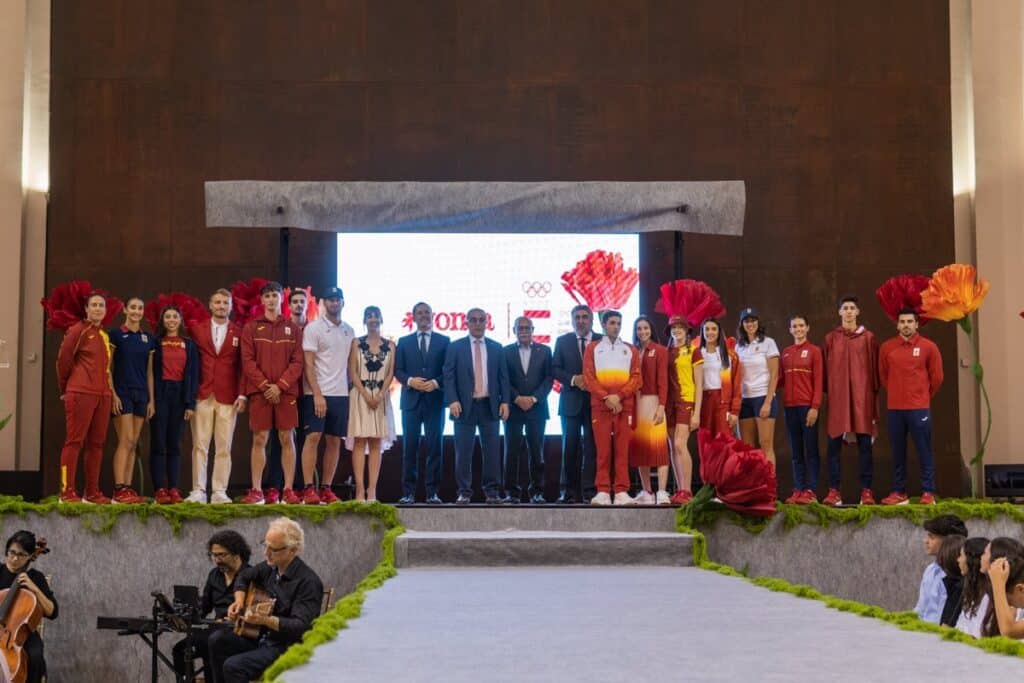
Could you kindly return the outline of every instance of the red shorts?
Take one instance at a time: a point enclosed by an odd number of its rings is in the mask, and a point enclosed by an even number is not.
[[[693,402],[683,401],[678,401],[673,404],[671,418],[669,421],[673,428],[677,425],[683,425],[689,427],[695,406]]]
[[[299,421],[297,401],[297,397],[282,394],[277,404],[272,404],[261,394],[250,394],[249,399],[249,422],[250,428],[253,432],[266,431],[273,429],[280,431],[298,428]]]

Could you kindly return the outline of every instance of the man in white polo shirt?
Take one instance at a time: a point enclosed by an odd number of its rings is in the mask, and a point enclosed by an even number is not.
[[[306,326],[303,335],[304,367],[304,394],[301,400],[301,423],[306,433],[302,454],[302,471],[306,485],[302,496],[304,504],[327,504],[339,501],[331,489],[339,459],[341,443],[346,435],[349,409],[348,399],[349,393],[348,360],[352,342],[355,336],[353,328],[341,320],[344,299],[342,290],[337,287],[328,288],[323,297],[323,315]],[[325,434],[326,442],[319,493],[313,482],[320,438]]]

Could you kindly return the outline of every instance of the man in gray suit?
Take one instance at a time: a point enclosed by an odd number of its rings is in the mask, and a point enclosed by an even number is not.
[[[528,451],[530,481],[528,491],[531,503],[542,504],[547,502],[544,496],[544,431],[549,412],[547,401],[554,380],[551,366],[552,354],[548,347],[533,342],[533,324],[528,317],[518,317],[514,326],[518,342],[505,347],[504,354],[510,380],[512,400],[509,417],[505,427],[505,489],[509,503],[522,503],[522,490],[520,486],[520,458],[525,444]]]

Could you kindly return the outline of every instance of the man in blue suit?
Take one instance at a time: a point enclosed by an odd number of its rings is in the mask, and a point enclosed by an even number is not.
[[[510,391],[508,373],[501,344],[484,337],[487,325],[487,315],[481,308],[472,308],[466,314],[469,335],[450,344],[447,350],[443,370],[443,389],[446,403],[454,423],[456,477],[458,490],[457,504],[469,504],[472,494],[472,460],[476,434],[479,429],[482,454],[482,487],[488,504],[500,503],[501,465],[499,430],[500,420],[508,420]]]
[[[563,440],[563,447],[559,503],[570,504],[582,502],[587,504],[595,494],[596,454],[592,425],[589,393],[583,387],[583,352],[587,344],[601,339],[602,335],[592,331],[593,313],[587,305],[576,305],[571,312],[574,331],[561,336],[556,341],[552,362],[553,375],[561,384],[558,413],[561,417]],[[582,433],[582,460],[580,457]]]
[[[547,346],[533,343],[533,324],[528,317],[518,317],[514,326],[518,342],[505,347],[505,361],[510,379],[511,397],[510,413],[505,429],[505,488],[509,503],[520,503],[522,498],[520,483],[520,457],[525,444],[529,454],[529,467],[530,481],[529,488],[530,502],[536,504],[546,503],[544,496],[544,463],[543,459],[544,431],[549,415],[547,400],[553,384],[551,364],[552,352]]]
[[[421,428],[427,448],[423,478],[427,503],[438,504],[442,502],[438,494],[442,475],[444,410],[443,379],[443,367],[450,339],[432,331],[433,315],[431,307],[422,301],[413,306],[413,317],[417,328],[416,332],[402,337],[396,346],[395,376],[402,386],[400,403],[403,433],[403,472],[402,477],[403,495],[398,502],[402,504],[414,504],[418,480],[418,462]]]

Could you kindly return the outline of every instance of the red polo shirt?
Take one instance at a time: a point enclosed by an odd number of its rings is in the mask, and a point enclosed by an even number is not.
[[[879,354],[879,373],[882,386],[887,389],[887,408],[894,410],[906,410],[929,409],[930,400],[937,392],[943,381],[942,361],[940,351],[934,342],[915,333],[911,338],[905,340],[899,335],[886,341],[881,347]]]

